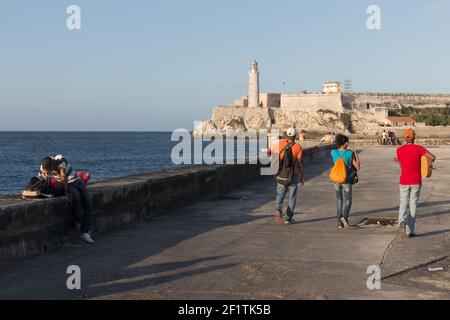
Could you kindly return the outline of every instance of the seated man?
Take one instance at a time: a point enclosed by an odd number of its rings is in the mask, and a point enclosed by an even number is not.
[[[321,139],[320,143],[332,143],[333,141],[333,137],[331,132],[329,132]]]
[[[94,242],[90,235],[90,225],[91,201],[89,193],[84,182],[73,174],[73,170],[69,162],[61,155],[54,157],[45,157],[42,161],[39,176],[44,177],[49,177],[57,181],[62,185],[70,202],[77,227],[79,227],[81,233],[80,238],[88,243],[94,243]]]
[[[377,140],[378,145],[382,145],[382,134],[381,136],[380,132],[376,132],[375,137]]]
[[[306,131],[302,130],[301,131],[299,135],[299,141],[305,141],[306,139]]]
[[[398,144],[397,141],[397,137],[395,133],[396,132],[391,132],[390,135],[391,144],[393,145],[397,145]]]
[[[382,145],[387,145],[388,143],[388,135],[386,131],[384,130],[382,133]]]

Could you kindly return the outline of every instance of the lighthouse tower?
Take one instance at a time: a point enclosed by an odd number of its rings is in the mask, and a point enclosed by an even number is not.
[[[259,96],[259,75],[258,64],[256,60],[254,60],[251,69],[249,73],[249,85],[248,104],[249,108],[255,108],[259,107],[260,103]]]

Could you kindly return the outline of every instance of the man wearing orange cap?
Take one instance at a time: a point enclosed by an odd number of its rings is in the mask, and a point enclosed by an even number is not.
[[[436,159],[436,157],[423,147],[415,144],[416,135],[415,131],[411,129],[407,129],[404,133],[405,145],[397,149],[397,156],[396,160],[400,163],[402,171],[400,179],[400,210],[399,214],[400,232],[409,238],[413,238],[415,234],[416,213],[422,185],[421,164],[421,160],[422,156],[427,156],[433,163]]]

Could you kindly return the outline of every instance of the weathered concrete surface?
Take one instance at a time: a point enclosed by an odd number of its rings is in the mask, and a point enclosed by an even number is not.
[[[202,199],[213,198],[235,189],[241,185],[256,180],[260,177],[259,167],[255,165],[238,165],[234,166],[209,166],[188,167],[168,170],[96,183],[90,187],[93,205],[92,216],[92,232],[97,233],[109,231],[153,217],[167,213],[175,209]],[[74,227],[72,214],[66,197],[51,199],[27,200],[15,199],[11,197],[1,197],[0,202],[0,266],[18,258],[49,252],[79,237]]]
[[[308,183],[300,191],[297,224],[290,226],[275,226],[273,216],[275,186],[271,178],[251,184],[218,200],[203,201],[127,229],[99,236],[94,246],[75,243],[47,255],[19,261],[0,269],[0,298],[65,299],[252,299],[395,299],[450,298],[448,268],[443,273],[429,273],[428,266],[415,268],[442,256],[449,255],[450,201],[447,197],[450,174],[448,168],[450,149],[432,149],[439,156],[434,177],[425,183],[417,230],[420,237],[410,240],[397,238],[397,228],[371,226],[339,231],[336,227],[334,190],[327,178],[330,160],[321,160],[307,166]],[[360,154],[363,162],[360,184],[355,188],[352,222],[356,223],[367,216],[397,216],[398,198],[398,166],[392,162],[395,148],[363,148]],[[74,292],[66,289],[66,268],[74,264],[82,268],[82,290]],[[381,265],[384,278],[380,292],[367,290],[367,268],[372,265]]]

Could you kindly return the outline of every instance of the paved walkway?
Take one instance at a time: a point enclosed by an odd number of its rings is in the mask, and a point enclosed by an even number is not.
[[[0,269],[0,298],[65,299],[248,299],[389,299],[450,298],[450,261],[445,259],[450,253],[448,237],[450,230],[450,148],[433,149],[439,158],[434,177],[426,182],[423,190],[418,229],[420,237],[410,240],[397,237],[397,228],[376,226],[356,227],[350,230],[338,230],[335,215],[335,197],[333,189],[327,178],[330,160],[323,160],[307,167],[307,184],[300,191],[297,224],[289,226],[276,226],[273,219],[275,186],[272,177],[249,185],[219,200],[201,202],[173,213],[130,228],[96,237],[97,244],[93,246],[75,243],[50,254],[20,261]],[[397,217],[399,167],[391,161],[395,153],[393,148],[369,147],[361,150],[363,170],[360,175],[361,182],[355,189],[352,223],[356,224],[364,218],[370,216]],[[69,265],[80,265],[82,272],[82,291],[69,291],[66,287],[66,270]],[[378,264],[382,269],[382,290],[371,291],[367,289],[367,267]],[[428,262],[434,267],[445,266],[446,272],[428,272]]]

